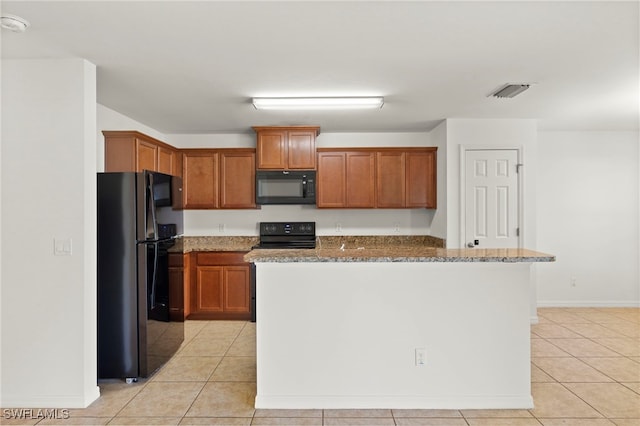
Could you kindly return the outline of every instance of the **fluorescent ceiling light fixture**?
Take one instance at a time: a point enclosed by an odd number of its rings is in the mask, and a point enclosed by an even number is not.
[[[529,88],[531,84],[506,84],[495,91],[489,95],[490,97],[505,98],[512,98],[523,92]]]
[[[384,97],[287,97],[277,97],[273,98],[261,97],[252,99],[253,104],[256,109],[305,110],[344,109],[368,109],[381,108],[384,103]]]
[[[7,14],[3,14],[0,18],[0,26],[11,31],[20,33],[26,31],[30,24],[27,20],[18,16],[14,15]]]

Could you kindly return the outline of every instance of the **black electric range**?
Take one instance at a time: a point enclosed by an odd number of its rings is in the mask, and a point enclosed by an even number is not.
[[[259,243],[253,248],[264,249],[312,249],[316,247],[316,243],[315,222],[260,222],[259,226],[260,230],[259,239]]]

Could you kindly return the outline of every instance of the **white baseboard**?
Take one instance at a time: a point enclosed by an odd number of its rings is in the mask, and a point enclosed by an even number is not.
[[[29,395],[2,395],[0,402],[1,407],[17,408],[22,407],[28,408],[32,407],[47,408],[63,408],[67,409],[76,408],[86,408],[93,402],[100,397],[100,390],[97,385],[88,395],[47,396]]]
[[[510,396],[498,395],[476,396],[455,396],[443,397],[413,396],[409,395],[403,396],[321,396],[317,395],[299,396],[274,396],[258,395],[255,400],[255,408],[272,409],[528,409],[533,408],[533,399],[530,395]]]
[[[576,307],[587,308],[591,307],[598,308],[608,308],[631,307],[635,308],[640,307],[640,301],[568,301],[565,300],[561,301],[538,301],[536,306],[540,308],[549,307]]]

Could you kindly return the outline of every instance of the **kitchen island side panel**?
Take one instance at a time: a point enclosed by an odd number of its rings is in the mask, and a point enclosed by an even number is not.
[[[257,263],[257,387],[256,408],[391,408],[470,409],[533,408],[530,379],[529,263],[395,263],[373,262],[317,263]],[[426,365],[416,366],[416,349],[425,349]]]

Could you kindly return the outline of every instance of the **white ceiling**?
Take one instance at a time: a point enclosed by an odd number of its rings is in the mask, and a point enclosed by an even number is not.
[[[444,118],[538,118],[540,128],[562,130],[638,130],[639,108],[639,13],[637,1],[542,2],[328,1],[227,1],[1,1],[1,12],[23,16],[32,24],[27,33],[17,34],[2,30],[2,58],[85,58],[98,66],[98,102],[166,134],[248,132],[253,125],[320,124],[322,132],[428,131]],[[384,95],[386,102],[381,110],[326,112],[266,112],[254,110],[249,101],[253,96],[301,96]],[[488,98],[487,94],[506,83],[532,82],[536,85],[512,100]]]

